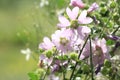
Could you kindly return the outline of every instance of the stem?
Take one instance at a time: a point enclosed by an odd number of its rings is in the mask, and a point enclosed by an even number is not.
[[[86,73],[84,80],[87,80],[88,75]]]
[[[91,80],[94,80],[94,73],[93,68],[92,55],[92,46],[91,41],[91,37],[89,38],[90,42],[90,59],[91,71]]]
[[[115,35],[115,33],[119,30],[120,26],[118,26],[115,30],[115,32],[114,30],[112,34]]]
[[[90,36],[91,35],[89,35],[86,40],[82,48],[79,53],[78,59],[79,59],[82,52]],[[78,63],[77,61],[73,69],[72,73],[70,77],[70,80],[72,80],[72,78],[74,74],[76,68],[78,64]],[[74,79],[73,78],[73,80],[74,80]]]
[[[104,33],[105,29],[112,17],[113,16],[110,16],[103,28],[103,29],[100,33],[99,38],[103,37],[102,36],[102,33]],[[112,12],[113,14],[113,9]]]
[[[45,78],[49,69],[50,66],[49,65],[44,76],[42,80],[45,80]]]
[[[65,71],[63,71],[63,80],[65,80]]]
[[[63,72],[63,80],[65,80],[65,77],[66,73],[65,68],[63,64],[63,61],[62,63],[62,67],[61,65]],[[62,54],[62,56],[65,56],[63,54]],[[63,57],[62,57],[62,58],[63,58]]]

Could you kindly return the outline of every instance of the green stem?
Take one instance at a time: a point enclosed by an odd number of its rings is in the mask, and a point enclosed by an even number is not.
[[[91,35],[89,35],[86,40],[82,48],[79,53],[78,59],[79,59],[82,52],[90,36]],[[71,75],[70,78],[70,80],[72,80],[75,70],[78,64],[78,62],[76,62]],[[74,80],[74,79],[73,78],[73,80]]]
[[[87,80],[88,75],[86,73],[84,80]]]
[[[90,42],[90,59],[91,71],[91,80],[94,80],[94,73],[93,68],[92,55],[92,46],[91,41],[91,37],[89,38]]]
[[[50,66],[49,65],[44,76],[42,80],[45,80],[45,78],[49,69]]]
[[[115,35],[115,33],[119,30],[120,26],[118,26],[113,32],[112,34]]]
[[[105,29],[112,17],[113,16],[110,16],[103,28],[103,29],[100,33],[99,38],[103,37],[102,36],[102,33],[104,33]],[[113,13],[113,9],[111,12]]]
[[[65,71],[63,71],[63,80],[65,80]]]

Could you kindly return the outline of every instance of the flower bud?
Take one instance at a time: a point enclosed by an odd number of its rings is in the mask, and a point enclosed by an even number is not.
[[[107,75],[108,74],[108,70],[107,67],[102,67],[101,72],[103,75]]]
[[[104,7],[105,6],[105,2],[101,2],[100,5],[100,7]]]
[[[112,1],[110,4],[110,8],[115,8],[116,6],[116,2]]]
[[[85,64],[82,64],[84,65],[80,68],[82,69],[84,73],[88,73],[90,70],[90,69],[89,65]]]
[[[44,51],[44,50],[40,48],[39,51],[41,53],[45,52]]]
[[[114,21],[118,21],[119,17],[119,14],[118,13],[114,13],[113,16]]]
[[[109,67],[107,68],[111,67],[111,62],[106,59],[105,58],[104,65],[104,66]]]
[[[75,60],[79,59],[78,58],[78,54],[74,52],[70,53],[70,59]]]
[[[66,55],[60,55],[62,56],[58,56],[58,59],[62,61],[62,60],[65,61],[63,60],[68,60],[68,56]]]
[[[119,26],[120,24],[120,17],[116,22]]]
[[[56,47],[53,47],[52,50],[55,55],[56,53],[56,49],[57,51]]]
[[[63,55],[63,60],[68,60],[68,55]]]
[[[53,53],[52,50],[48,50],[46,51],[45,52],[46,55],[49,59],[51,57]]]
[[[85,6],[85,4],[81,1],[83,0],[71,0],[70,5],[72,6],[76,6],[80,8],[84,8]]]
[[[104,7],[100,9],[100,13],[105,14],[107,12],[107,8],[105,7]]]

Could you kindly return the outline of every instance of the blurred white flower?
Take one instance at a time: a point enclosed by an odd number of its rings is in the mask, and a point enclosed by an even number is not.
[[[76,77],[76,79],[74,80],[81,80],[81,78],[80,77]]]
[[[28,61],[30,58],[31,53],[32,53],[30,49],[28,48],[25,50],[21,50],[21,53],[26,55],[26,60]]]
[[[116,55],[112,57],[111,60],[120,60],[120,55]]]
[[[40,5],[40,7],[44,7],[45,5],[49,5],[49,1],[47,0],[41,0]]]
[[[63,9],[57,10],[56,11],[57,16],[58,16],[62,15],[65,11],[64,7]]]
[[[48,76],[48,80],[60,80],[59,77],[54,75],[55,74],[51,74]]]
[[[110,80],[108,78],[100,73],[98,73],[95,78],[95,80]]]

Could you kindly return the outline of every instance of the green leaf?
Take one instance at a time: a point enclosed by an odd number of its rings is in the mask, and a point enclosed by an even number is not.
[[[31,72],[29,74],[28,72],[28,76],[30,77],[30,80],[39,80],[37,74]]]
[[[113,45],[114,43],[114,41],[112,40],[107,40],[107,45]]]

